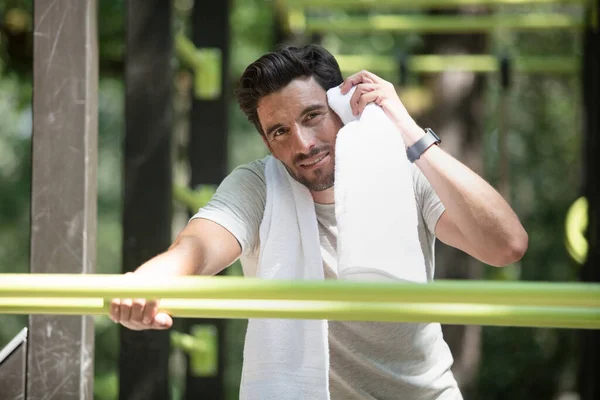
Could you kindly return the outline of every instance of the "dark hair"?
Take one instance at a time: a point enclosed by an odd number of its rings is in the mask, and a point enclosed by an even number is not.
[[[312,77],[325,91],[342,83],[343,79],[339,66],[332,54],[319,45],[312,44],[302,47],[284,46],[273,52],[267,53],[248,66],[242,75],[235,91],[236,98],[241,109],[262,135],[262,128],[258,117],[257,108],[260,99],[285,87],[294,79],[302,77]]]

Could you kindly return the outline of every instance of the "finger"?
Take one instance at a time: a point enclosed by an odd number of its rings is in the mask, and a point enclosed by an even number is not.
[[[368,104],[373,103],[380,105],[381,99],[382,99],[382,95],[380,90],[376,90],[368,93],[363,94],[360,99],[358,104],[357,105],[357,114],[355,115],[360,115]]]
[[[377,89],[379,85],[371,83],[363,83],[356,86],[356,89],[353,94],[350,100],[350,105],[354,115],[358,115],[358,106],[360,99],[364,93],[367,93]]]
[[[154,319],[158,311],[158,301],[154,300],[148,300],[144,309],[143,315],[142,317],[142,321],[144,325],[150,325]]]
[[[350,76],[342,83],[341,90],[341,94],[346,94],[352,87],[361,83],[376,83],[377,76],[368,71],[364,70]]]
[[[131,321],[135,322],[136,323],[142,323],[142,321],[144,310],[146,304],[146,300],[144,299],[135,299],[133,302],[131,312]]]
[[[122,299],[121,302],[119,310],[119,320],[121,323],[125,323],[130,322],[131,314],[132,303],[133,303],[131,299]]]
[[[171,327],[173,323],[172,317],[165,313],[161,312],[159,312],[154,318],[152,324],[152,328],[155,329],[167,329]]]
[[[120,299],[113,299],[111,302],[109,311],[109,315],[110,319],[114,321],[115,323],[119,323],[120,313],[119,308],[120,310]]]
[[[387,82],[379,76],[369,71],[364,70],[365,73],[373,83],[380,83]]]
[[[149,329],[149,327],[145,327],[140,324],[129,321],[130,322],[123,322],[120,324],[130,330],[135,331],[141,331],[147,329]]]

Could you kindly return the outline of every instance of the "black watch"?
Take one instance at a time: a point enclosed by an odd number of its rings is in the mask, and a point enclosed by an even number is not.
[[[425,128],[425,135],[415,143],[412,146],[408,147],[406,152],[408,160],[412,163],[419,159],[422,154],[429,148],[433,145],[438,145],[441,143],[441,139],[436,135],[434,131],[429,128]]]

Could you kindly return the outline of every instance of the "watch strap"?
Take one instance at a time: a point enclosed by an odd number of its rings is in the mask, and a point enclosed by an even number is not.
[[[439,144],[441,141],[437,135],[429,128],[425,128],[425,135],[416,142],[406,150],[408,160],[412,163],[419,159],[422,154],[430,147],[435,144]]]

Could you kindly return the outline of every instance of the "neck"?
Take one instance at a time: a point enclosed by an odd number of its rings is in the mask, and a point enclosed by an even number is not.
[[[333,185],[331,188],[321,191],[311,191],[311,194],[315,203],[322,204],[333,204],[334,202],[334,190]]]

